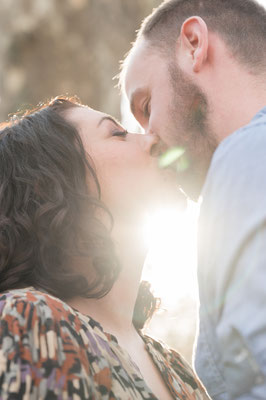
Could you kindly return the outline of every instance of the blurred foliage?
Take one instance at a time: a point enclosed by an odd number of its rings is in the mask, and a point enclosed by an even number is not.
[[[155,7],[159,4],[160,0],[4,0],[0,0],[0,95],[1,99],[0,108],[0,120],[6,119],[8,114],[50,98],[59,94],[77,94],[85,104],[116,116],[120,118],[120,108],[118,90],[114,88],[115,83],[112,79],[119,71],[119,62],[130,47],[130,43],[135,39],[135,32],[144,17]]]

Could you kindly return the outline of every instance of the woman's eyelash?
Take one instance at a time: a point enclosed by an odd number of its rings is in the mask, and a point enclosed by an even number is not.
[[[126,130],[122,131],[116,131],[112,133],[112,136],[120,136],[125,137],[128,133],[128,131]]]

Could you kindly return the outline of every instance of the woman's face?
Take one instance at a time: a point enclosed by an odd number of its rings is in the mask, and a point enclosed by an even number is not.
[[[93,160],[97,175],[101,188],[102,200],[108,207],[113,214],[124,213],[130,214],[135,211],[139,212],[144,211],[163,202],[171,200],[171,202],[175,201],[179,198],[175,175],[173,171],[159,169],[156,151],[154,152],[158,146],[158,137],[150,134],[146,135],[127,133],[122,126],[118,123],[110,116],[86,107],[71,108],[67,113],[66,118],[77,127],[85,148],[87,152]]]

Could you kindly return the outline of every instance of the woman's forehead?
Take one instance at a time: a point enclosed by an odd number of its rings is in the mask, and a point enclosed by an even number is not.
[[[75,107],[68,110],[67,114],[67,118],[70,122],[74,122],[73,123],[80,128],[90,125],[89,126],[97,128],[97,126],[99,122],[106,114],[103,113],[99,111],[93,109],[87,106],[81,106],[79,107]]]

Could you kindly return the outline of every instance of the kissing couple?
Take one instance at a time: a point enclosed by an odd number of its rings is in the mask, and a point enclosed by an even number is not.
[[[19,118],[3,124],[0,133],[0,393],[0,399],[125,399],[240,400],[265,399],[266,395],[266,275],[266,247],[264,195],[266,191],[266,10],[254,0],[167,0],[143,21],[135,42],[124,60],[119,82],[130,103],[132,113],[145,131],[144,135],[129,133],[112,117],[83,105],[75,98],[58,97]],[[198,244],[198,270],[200,313],[194,370],[180,355],[165,344],[144,334],[143,328],[158,307],[158,300],[152,295],[148,282],[139,282],[147,248],[143,244],[139,221],[146,211],[160,204],[179,202],[178,186],[193,200],[201,199]],[[183,149],[187,168],[173,168],[158,168],[158,156],[175,147]]]

